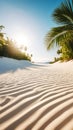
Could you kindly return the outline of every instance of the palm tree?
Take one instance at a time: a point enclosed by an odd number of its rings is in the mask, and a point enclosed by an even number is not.
[[[4,34],[3,32],[2,34],[2,30],[4,27],[2,24],[0,27],[0,45],[3,45],[5,43]]]
[[[55,22],[58,23],[59,26],[57,27],[52,28],[50,31],[50,32],[47,33],[46,38],[46,45],[48,50],[52,48],[55,43],[60,46],[62,47],[63,44],[67,44],[72,43],[73,45],[73,0],[64,0],[66,1],[62,2],[60,6],[54,10],[54,12],[52,16],[53,16]]]

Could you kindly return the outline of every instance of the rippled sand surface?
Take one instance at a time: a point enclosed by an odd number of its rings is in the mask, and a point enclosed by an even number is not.
[[[71,62],[63,63],[56,63],[52,65],[42,65],[34,67],[32,66],[28,67],[24,69],[18,69],[13,72],[9,72],[0,74],[0,105],[1,103],[0,112],[0,130],[73,130],[73,61],[69,61]]]

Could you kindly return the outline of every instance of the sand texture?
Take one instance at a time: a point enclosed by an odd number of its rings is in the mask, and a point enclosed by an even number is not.
[[[26,68],[22,69],[16,69],[13,71],[9,71],[3,74],[1,70],[0,79],[0,126],[0,130],[73,130],[73,61],[69,61],[71,62],[63,63],[56,63],[52,65],[26,65]]]

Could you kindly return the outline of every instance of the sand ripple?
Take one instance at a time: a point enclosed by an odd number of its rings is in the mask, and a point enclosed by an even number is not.
[[[1,103],[0,112],[0,130],[73,130],[73,62],[69,63],[66,63],[50,65],[42,66],[38,66],[34,68],[32,67],[27,68],[29,69],[18,70],[12,73],[13,72],[2,74],[0,76],[0,105]]]

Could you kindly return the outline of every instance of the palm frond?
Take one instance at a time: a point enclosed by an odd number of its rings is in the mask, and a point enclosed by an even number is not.
[[[54,45],[55,42],[58,46],[59,45],[64,42],[69,42],[67,41],[73,40],[73,28],[71,26],[67,25],[65,26],[63,26],[52,28],[49,33],[48,32],[45,38],[46,46],[48,50],[52,48]]]
[[[56,9],[55,10],[53,14],[52,15],[55,21],[60,24],[73,24],[73,0],[67,0],[63,2],[62,2],[60,6]]]

